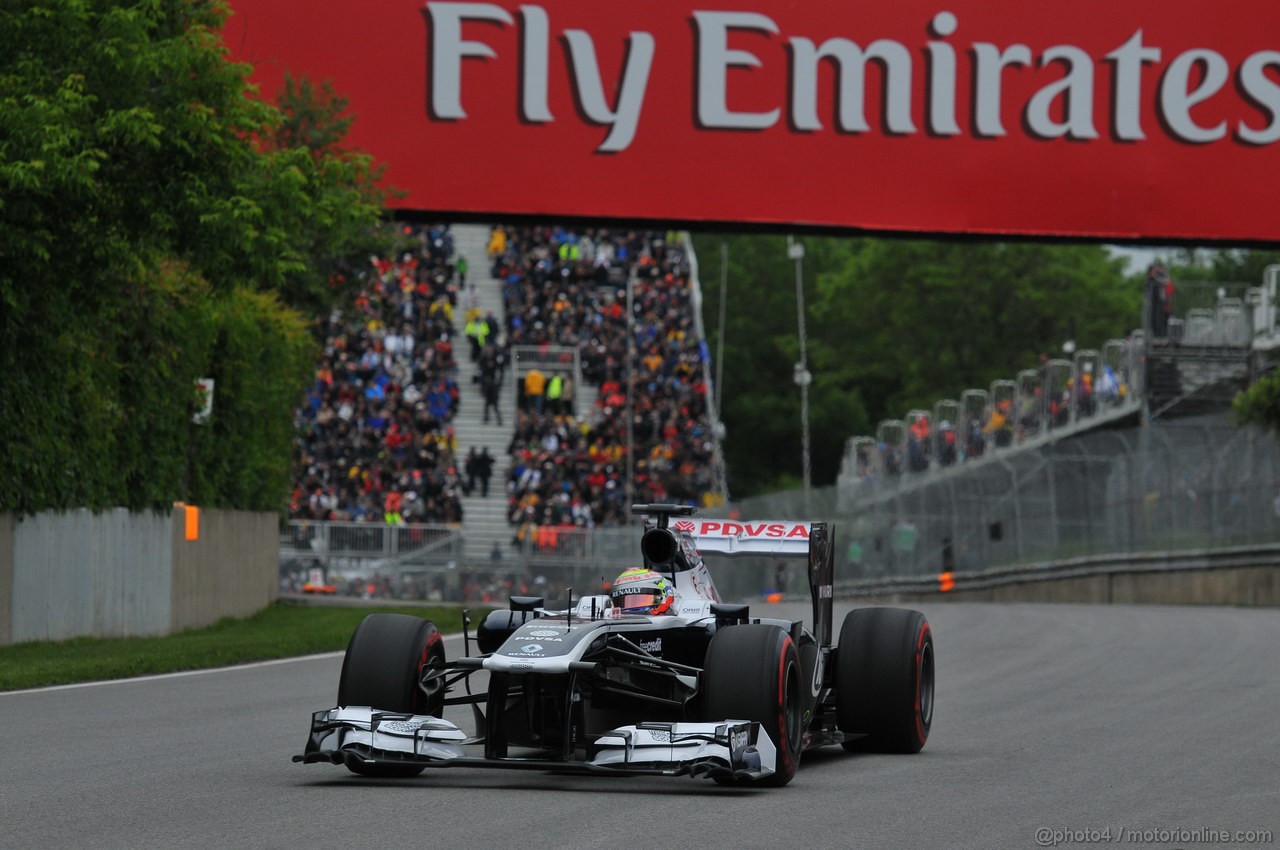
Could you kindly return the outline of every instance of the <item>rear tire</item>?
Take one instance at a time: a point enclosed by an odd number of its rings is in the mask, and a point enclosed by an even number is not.
[[[775,772],[757,783],[775,787],[786,785],[794,776],[800,759],[803,730],[803,700],[800,663],[795,645],[788,634],[778,627],[761,624],[727,626],[716,633],[707,648],[704,676],[703,718],[708,721],[739,719],[759,722],[777,748]],[[717,779],[722,784],[733,784],[733,779]]]
[[[934,657],[931,631],[925,616],[917,611],[893,608],[856,609],[847,615],[843,624],[836,653],[837,725],[842,732],[867,735],[866,739],[844,742],[843,747],[849,751],[869,749],[882,752],[917,753],[925,746],[931,726],[934,700]]]
[[[371,614],[362,621],[353,634],[347,649],[340,677],[338,696],[338,706],[366,705],[380,711],[426,715],[442,716],[444,695],[442,683],[432,694],[425,693],[419,686],[424,668],[444,665],[445,656],[442,638],[434,624],[421,618],[398,614]],[[412,777],[421,773],[424,768],[411,765],[379,765],[347,764],[348,768],[359,775],[388,778]]]

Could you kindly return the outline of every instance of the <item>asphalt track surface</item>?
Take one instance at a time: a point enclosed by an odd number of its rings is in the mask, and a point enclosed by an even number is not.
[[[0,846],[17,848],[336,847],[566,848],[1031,848],[1053,842],[1042,830],[1272,830],[1271,843],[1112,840],[1123,847],[1276,846],[1280,839],[1280,757],[1276,718],[1280,697],[1280,611],[1205,608],[955,605],[925,607],[937,640],[937,705],[931,740],[916,756],[845,754],[837,748],[806,753],[796,779],[783,790],[728,789],[691,779],[593,777],[451,768],[403,781],[368,781],[335,766],[291,764],[304,743],[310,711],[332,706],[340,663],[336,657],[84,687],[0,694]],[[775,606],[790,616],[806,616],[807,606]],[[1089,834],[1078,834],[1058,846],[1086,845]]]

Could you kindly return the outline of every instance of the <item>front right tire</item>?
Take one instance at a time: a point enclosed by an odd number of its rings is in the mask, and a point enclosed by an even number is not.
[[[353,634],[345,655],[338,689],[338,706],[368,706],[381,711],[413,714],[443,716],[443,687],[427,694],[420,686],[424,670],[432,666],[441,666],[446,662],[442,638],[434,624],[427,620],[402,614],[370,614],[362,621]],[[369,765],[349,761],[348,769],[364,777],[403,778],[419,775],[424,768],[412,765]]]
[[[894,608],[855,609],[847,615],[842,627],[836,653],[837,725],[843,733],[863,735],[864,739],[843,742],[846,750],[870,749],[883,752],[917,753],[925,746],[930,731],[934,704],[934,654],[931,630],[925,616],[917,611]]]

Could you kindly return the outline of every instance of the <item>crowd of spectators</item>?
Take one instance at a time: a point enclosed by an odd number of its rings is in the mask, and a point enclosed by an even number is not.
[[[514,543],[534,546],[555,529],[622,525],[629,521],[629,501],[701,504],[710,498],[713,443],[708,420],[704,366],[708,351],[695,332],[689,264],[683,248],[663,233],[637,231],[526,227],[494,229],[489,247],[493,275],[503,282],[506,346],[569,346],[578,349],[583,381],[599,389],[594,408],[574,411],[571,370],[538,372],[533,385],[525,382],[509,451],[512,463],[507,484],[510,522],[516,526]],[[627,282],[632,281],[634,360],[628,365]],[[630,390],[632,440],[635,452],[629,495],[627,490],[628,386]]]
[[[391,599],[427,602],[455,602],[475,604],[502,604],[512,595],[539,596],[551,603],[567,599],[569,590],[561,580],[535,574],[528,570],[480,570],[451,568],[443,572],[409,572],[338,578],[330,588],[333,596],[368,599]],[[281,593],[307,593],[307,571],[295,569],[281,575],[279,585]],[[575,593],[580,594],[584,591],[578,586]]]
[[[367,267],[353,271],[360,288],[353,306],[316,319],[322,351],[305,402],[296,412],[296,439],[290,517],[296,519],[409,523],[461,523],[461,482],[455,458],[457,441],[450,423],[459,403],[453,335],[453,317],[460,286],[451,233],[446,225],[398,226],[394,255],[372,258]]]
[[[1095,350],[1080,351],[1072,362],[1041,354],[1039,367],[1021,372],[1017,381],[996,381],[990,391],[972,389],[963,394],[972,401],[965,406],[953,401],[940,401],[932,411],[910,411],[904,421],[887,420],[879,424],[876,437],[856,437],[850,442],[849,469],[859,481],[896,477],[905,472],[920,473],[972,461],[995,449],[1005,449],[1043,434],[1095,416],[1100,410],[1117,408],[1135,397],[1129,384],[1132,377],[1141,373],[1140,350],[1129,335],[1125,339],[1107,341],[1109,356],[1101,359]],[[1003,396],[996,393],[997,385],[1004,385]]]
[[[482,314],[447,226],[410,226],[397,233],[398,250],[355,272],[361,289],[353,307],[316,320],[323,350],[306,401],[298,410],[292,519],[460,523],[462,494],[487,490],[492,456],[456,457],[457,442],[451,423],[459,402],[455,357],[471,357],[478,365],[476,400],[502,424],[497,402],[515,346],[577,348],[583,382],[597,389],[597,402],[587,410],[578,403],[572,362],[519,374],[519,403],[509,445],[510,473],[502,484],[516,545],[540,545],[559,529],[627,524],[630,502],[707,503],[712,497],[712,439],[707,415],[706,348],[695,332],[689,264],[682,246],[661,232],[545,227],[493,228],[489,245],[491,272],[502,282],[504,315]],[[465,338],[457,350],[452,339],[457,311]],[[628,402],[634,458],[628,479]],[[633,322],[625,315],[629,280],[634,304]]]

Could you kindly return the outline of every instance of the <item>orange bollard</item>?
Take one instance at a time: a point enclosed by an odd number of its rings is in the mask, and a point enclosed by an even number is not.
[[[940,592],[949,592],[954,590],[955,584],[954,576],[952,572],[948,571],[940,574],[938,578]]]

